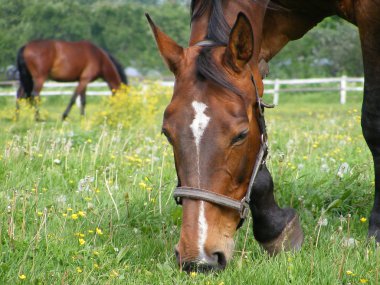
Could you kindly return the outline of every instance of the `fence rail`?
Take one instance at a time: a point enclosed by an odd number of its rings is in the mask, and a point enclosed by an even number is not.
[[[339,92],[340,96],[340,103],[345,105],[347,98],[347,92],[363,90],[364,78],[355,78],[343,76],[336,78],[320,78],[298,79],[286,79],[264,80],[266,94],[273,94],[273,103],[277,105],[279,103],[280,93],[309,92]],[[46,82],[41,93],[42,96],[67,95],[71,95],[73,93],[73,89],[77,86],[77,82],[69,83]],[[93,82],[88,85],[87,91],[87,95],[95,96],[112,95],[105,82]],[[0,96],[14,96],[18,87],[18,81],[5,81],[0,83]],[[172,87],[175,83],[171,81],[161,81],[160,85]]]

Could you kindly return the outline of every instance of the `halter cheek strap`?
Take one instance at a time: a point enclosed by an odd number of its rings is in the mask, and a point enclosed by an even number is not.
[[[259,109],[255,112],[257,115],[257,120],[261,136],[261,143],[260,147],[251,176],[247,191],[243,199],[237,200],[224,195],[207,190],[193,187],[180,186],[175,188],[173,195],[177,205],[182,205],[182,198],[206,201],[216,205],[229,208],[238,211],[240,215],[240,221],[237,227],[237,229],[241,227],[249,212],[249,205],[251,198],[252,189],[258,173],[261,168],[265,163],[268,152],[267,137],[266,126],[264,116],[264,108],[273,108],[274,105],[265,104],[259,95],[257,86],[252,71],[251,74],[251,79],[255,89],[256,95],[256,108]],[[220,44],[208,40],[204,40],[196,44],[196,46],[207,47],[213,47],[220,46]]]

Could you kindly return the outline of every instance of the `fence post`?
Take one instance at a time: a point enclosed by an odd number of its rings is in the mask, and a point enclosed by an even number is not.
[[[279,79],[275,79],[274,86],[274,92],[273,103],[274,105],[278,105],[279,101],[279,97],[280,85]]]
[[[345,104],[346,103],[347,89],[347,76],[343,76],[341,77],[340,86],[340,102],[341,104]]]

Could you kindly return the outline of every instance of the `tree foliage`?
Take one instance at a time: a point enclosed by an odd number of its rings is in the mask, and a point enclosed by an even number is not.
[[[188,1],[184,0],[42,0],[0,0],[0,68],[14,63],[18,48],[33,39],[52,39],[76,40],[85,39],[90,40],[113,54],[126,66],[134,66],[145,74],[150,70],[156,70],[164,74],[168,72],[159,56],[147,22],[143,13],[149,12],[157,24],[168,34],[182,45],[186,46],[189,35],[190,25]],[[362,69],[360,47],[356,28],[337,18],[331,18],[324,21],[301,40],[289,44],[270,64],[272,77],[297,77],[351,75],[362,75]]]

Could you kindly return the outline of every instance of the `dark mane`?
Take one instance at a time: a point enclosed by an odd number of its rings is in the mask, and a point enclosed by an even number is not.
[[[128,80],[126,75],[124,71],[124,69],[121,63],[112,55],[108,52],[106,51],[107,54],[110,59],[114,65],[121,79],[122,83],[128,85]]]
[[[224,16],[222,4],[223,0],[205,0],[201,1],[197,0],[192,0],[191,5],[191,22],[205,14],[210,9],[210,17],[207,32],[207,39],[213,41],[217,43],[227,45],[231,28],[226,21]]]
[[[223,0],[192,0],[191,5],[191,22],[203,15],[208,11],[210,11],[210,17],[208,26],[206,39],[215,43],[215,46],[226,46],[228,44],[230,31],[231,29],[225,19],[222,5]],[[203,79],[210,80],[235,93],[240,95],[241,93],[229,80],[225,73],[221,70],[212,58],[212,49],[214,46],[207,46],[202,49],[197,59],[197,69],[198,75]]]
[[[232,84],[229,80],[225,74],[218,66],[215,62],[212,57],[212,47],[204,47],[201,51],[197,59],[197,68],[198,76],[203,79],[207,79],[212,81],[229,90],[239,95],[242,95],[241,91]]]

